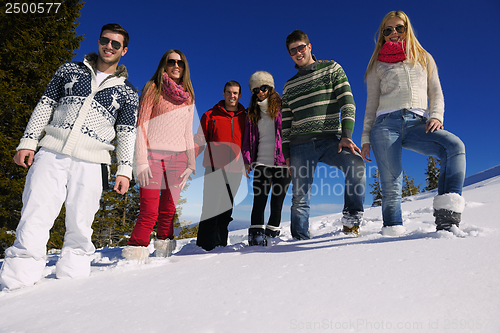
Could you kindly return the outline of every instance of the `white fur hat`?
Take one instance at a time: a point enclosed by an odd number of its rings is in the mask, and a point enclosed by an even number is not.
[[[258,71],[253,74],[252,75],[249,80],[249,87],[251,91],[255,88],[260,87],[263,85],[267,85],[273,87],[274,89],[274,80],[272,76],[269,72],[263,71]]]

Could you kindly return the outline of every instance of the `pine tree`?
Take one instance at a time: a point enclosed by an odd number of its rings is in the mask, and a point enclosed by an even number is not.
[[[414,178],[412,178],[408,177],[405,171],[403,169],[403,178],[402,197],[407,197],[420,193],[420,185],[416,186],[414,183]]]
[[[373,190],[369,193],[373,195],[373,201],[372,206],[381,206],[382,202],[382,197],[380,179],[380,175],[377,167],[374,177],[374,184],[369,184],[372,189]]]
[[[0,228],[0,258],[4,258],[4,251],[14,243],[15,239],[15,235],[13,231],[12,230],[8,230],[5,228]]]
[[[192,238],[197,236],[198,230],[198,224],[191,226],[191,221],[187,222],[187,221],[180,222],[180,218],[182,213],[182,207],[180,207],[188,201],[181,196],[178,201],[175,214],[174,221],[174,227],[178,230],[179,234],[175,238],[177,239]],[[182,192],[188,189],[189,185],[188,181],[185,186],[182,190]]]
[[[64,2],[60,7],[58,13],[52,12],[48,14],[5,14],[5,9],[0,14],[0,227],[5,226],[14,229],[19,220],[21,205],[20,201],[26,170],[16,165],[12,159],[17,145],[32,112],[52,76],[59,66],[73,57],[73,50],[78,48],[83,36],[76,36],[75,29],[77,25],[76,20],[80,15],[79,11],[83,5],[76,0]]]
[[[65,224],[65,209],[64,204],[59,215],[56,219],[53,226],[50,231],[50,236],[49,240],[47,244],[47,249],[61,249],[63,245],[64,241],[64,236],[66,231]]]
[[[55,14],[55,6],[50,13],[36,14],[23,13],[15,14],[6,14],[4,7],[0,13],[0,239],[11,239],[6,232],[15,229],[18,223],[22,206],[21,198],[27,170],[16,165],[12,159],[16,151],[17,146],[33,110],[42,95],[52,76],[60,65],[71,60],[75,54],[74,50],[79,48],[84,36],[77,36],[75,29],[79,25],[76,21],[80,16],[80,11],[84,4],[78,0],[63,0],[61,5]]]
[[[179,224],[179,235],[175,237],[178,239],[192,238],[197,237],[199,224],[194,225],[190,225],[192,221],[187,222],[183,221],[185,222]]]
[[[432,156],[429,156],[427,160],[428,160],[428,165],[425,173],[426,177],[426,187],[423,189],[426,191],[430,191],[434,189],[438,188],[438,182],[440,171],[440,161],[439,159]]]
[[[131,178],[130,183],[129,190],[123,195],[116,193],[113,188],[116,178],[116,172],[117,168],[115,151],[111,152],[112,162],[110,166],[110,178],[108,184],[108,189],[103,191],[100,208],[96,214],[93,226],[94,230],[92,240],[96,248],[101,248],[107,246],[125,246],[128,240],[126,236],[131,234],[139,213],[140,197],[138,184]]]

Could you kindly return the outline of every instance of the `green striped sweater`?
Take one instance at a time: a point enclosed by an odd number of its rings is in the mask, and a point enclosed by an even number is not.
[[[283,113],[282,127],[283,143],[283,152],[288,159],[290,141],[303,136],[311,136],[329,134],[351,138],[354,127],[355,113],[355,105],[349,82],[345,73],[341,66],[334,61],[326,62],[318,61],[315,69],[304,75],[300,72],[286,82],[283,91],[282,109]]]

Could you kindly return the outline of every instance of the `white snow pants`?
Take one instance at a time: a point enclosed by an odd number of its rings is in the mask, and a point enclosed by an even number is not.
[[[42,148],[35,156],[34,162],[28,173],[22,198],[23,202],[23,207],[19,224],[17,228],[15,244],[5,251],[5,257],[0,274],[0,282],[4,288],[13,289],[31,285],[41,279],[46,261],[46,247],[49,237],[49,232],[65,202],[66,216],[65,220],[66,230],[63,248],[56,266],[56,278],[68,277],[72,278],[90,275],[90,264],[95,248],[91,241],[92,230],[91,226],[98,208],[102,190],[101,164],[88,162],[65,155],[46,150]]]

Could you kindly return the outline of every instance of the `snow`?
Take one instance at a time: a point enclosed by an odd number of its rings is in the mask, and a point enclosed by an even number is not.
[[[121,248],[107,248],[96,251],[90,277],[78,279],[55,279],[56,254],[48,255],[45,276],[37,285],[19,290],[0,292],[0,332],[253,332],[495,332],[500,332],[500,250],[500,228],[496,209],[500,199],[500,181],[499,168],[492,168],[465,188],[463,193],[466,203],[460,230],[435,232],[432,213],[433,192],[417,195],[403,202],[405,234],[398,237],[383,237],[380,233],[382,224],[380,207],[366,209],[360,237],[346,236],[341,232],[340,213],[310,219],[311,240],[295,241],[291,239],[288,222],[282,224],[282,236],[265,247],[247,247],[245,229],[230,232],[230,246],[207,252],[195,246],[193,239],[178,241],[177,251],[172,257],[159,259],[151,256],[146,264],[127,262],[121,256]]]

